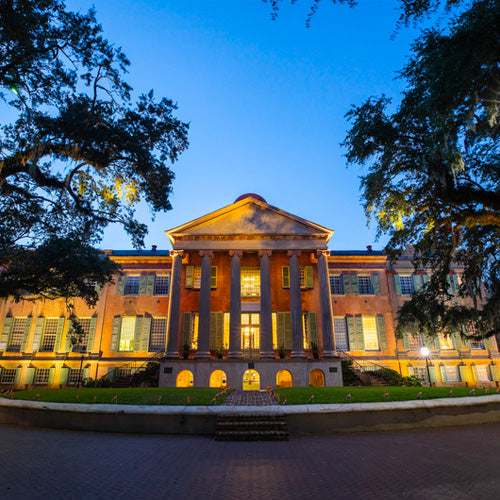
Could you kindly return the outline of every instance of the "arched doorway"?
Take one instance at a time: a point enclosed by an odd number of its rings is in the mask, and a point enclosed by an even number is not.
[[[325,386],[325,381],[324,372],[319,369],[315,369],[310,372],[309,379],[309,384],[310,386],[321,387]]]
[[[224,371],[220,370],[217,370],[213,371],[210,377],[209,385],[210,387],[214,387],[221,388],[226,387],[227,383],[227,377]]]
[[[277,388],[278,387],[292,387],[292,373],[287,370],[282,369],[277,372],[276,381]]]
[[[260,375],[255,369],[249,369],[244,372],[243,377],[243,390],[260,390]]]
[[[176,382],[176,387],[193,387],[193,375],[191,371],[187,370],[183,370],[178,374]]]

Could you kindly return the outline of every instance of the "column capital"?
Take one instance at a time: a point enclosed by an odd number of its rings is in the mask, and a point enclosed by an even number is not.
[[[330,251],[328,250],[317,250],[316,252],[316,256],[319,257],[323,255],[323,256],[328,257],[330,256]]]
[[[243,253],[243,251],[241,250],[229,250],[229,256],[235,256],[242,257]]]
[[[302,251],[300,250],[288,250],[288,256],[291,256],[296,255],[297,257],[301,255],[302,253]]]
[[[270,256],[272,255],[272,250],[270,249],[261,249],[263,250],[259,250],[258,253],[259,257],[261,257],[265,255]]]
[[[211,257],[213,253],[213,251],[211,250],[200,250],[199,253],[199,255],[203,257],[203,256],[207,255]]]
[[[184,251],[182,250],[170,250],[168,255],[174,258],[177,256],[180,256],[182,258],[184,254]]]

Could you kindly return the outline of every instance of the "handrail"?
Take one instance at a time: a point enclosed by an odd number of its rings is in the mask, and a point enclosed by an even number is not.
[[[154,360],[163,358],[165,354],[164,352],[155,352],[155,353],[147,358],[147,359],[137,366],[138,360],[131,361],[123,365],[117,367],[100,378],[107,378],[112,382],[116,379],[116,375],[119,370],[135,370],[130,375],[130,382],[134,374],[141,370],[145,365]]]

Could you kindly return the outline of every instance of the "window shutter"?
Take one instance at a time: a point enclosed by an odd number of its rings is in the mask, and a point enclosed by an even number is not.
[[[429,280],[429,278],[428,274],[423,274],[422,277],[422,279],[424,287],[428,284]]]
[[[351,287],[350,278],[349,274],[342,274],[343,281],[344,287],[344,294],[349,295],[351,294]]]
[[[440,364],[440,369],[441,379],[443,383],[445,383],[447,382],[447,378],[445,366],[441,365]]]
[[[19,383],[22,369],[21,365],[16,368],[15,380],[14,378],[14,384],[18,384]]]
[[[352,294],[356,294],[355,295],[359,294],[358,277],[356,273],[350,275],[351,279],[351,288]]]
[[[362,316],[363,315],[359,314],[355,316],[356,335],[357,345],[357,349],[361,351],[362,350],[364,350],[364,337],[363,333]]]
[[[410,350],[408,334],[407,332],[403,332],[403,342],[404,350],[408,351]]]
[[[456,274],[452,274],[452,276],[453,284],[455,289],[455,293],[457,293],[458,295],[460,285],[459,282],[458,275]]]
[[[124,275],[120,275],[118,281],[116,294],[119,295],[123,295],[126,281],[126,276]]]
[[[438,335],[436,335],[433,340],[434,342],[434,348],[437,350],[441,349],[440,342]]]
[[[191,348],[192,344],[192,313],[188,312],[184,312],[183,315],[183,326],[182,347],[186,344],[190,346]]]
[[[33,384],[35,372],[35,367],[28,367],[26,370],[25,378],[24,383],[27,384]]]
[[[36,321],[34,334],[32,346],[32,351],[38,351],[40,344],[42,334],[44,327],[45,322],[45,318],[41,316],[39,316]]]
[[[112,327],[112,331],[110,347],[110,351],[114,352],[118,350],[118,343],[121,327],[122,320],[121,316],[115,316],[113,319]]]
[[[463,348],[463,342],[462,342],[460,334],[457,332],[453,332],[452,337],[453,344],[456,350],[462,350]]]
[[[284,341],[285,349],[291,350],[292,348],[292,336],[291,317],[291,313],[289,312],[285,312],[285,324],[284,337]]]
[[[73,320],[70,319],[68,322],[68,327],[66,335],[65,346],[65,352],[72,352],[73,347],[71,343],[71,336],[73,332]]]
[[[209,349],[212,350],[216,350],[217,348],[217,341],[216,337],[217,335],[216,331],[217,323],[216,313],[211,311],[210,315],[209,332]]]
[[[141,316],[136,316],[135,324],[134,337],[133,351],[139,351],[141,347],[142,328],[143,322],[143,317]]]
[[[211,266],[211,289],[216,289],[217,287],[217,266]]]
[[[401,287],[400,278],[399,274],[394,274],[394,281],[396,293],[397,295],[401,295]]]
[[[376,295],[381,295],[380,280],[378,273],[373,273],[372,276],[372,284],[375,296]]]
[[[282,266],[282,288],[287,289],[291,288],[290,287],[290,277],[289,266]]]
[[[186,266],[186,270],[185,287],[186,288],[192,289],[194,286],[194,266]]]
[[[314,285],[313,278],[313,267],[311,266],[304,266],[305,282],[305,288],[312,289],[313,289]]]
[[[13,317],[6,317],[4,320],[3,326],[0,338],[0,351],[4,351],[7,350],[7,347],[12,327],[14,319]]]
[[[27,350],[27,346],[29,338],[29,336],[31,328],[32,321],[32,317],[28,317],[26,320],[24,332],[22,341],[21,346],[21,352],[25,352]]]
[[[147,277],[146,295],[153,295],[154,293],[155,276],[154,274],[149,274]]]
[[[459,370],[460,380],[463,382],[467,382],[468,380],[467,366],[465,365],[460,365],[458,366]]]
[[[493,348],[494,350],[492,337],[491,337],[488,338],[484,338],[482,341],[486,349],[493,350]]]
[[[209,344],[211,350],[218,350],[219,348],[223,348],[224,324],[224,312],[210,312],[210,323]]]
[[[276,344],[277,349],[281,349],[283,347],[284,350],[285,338],[285,313],[281,312],[277,312],[276,315],[276,340],[277,346]]]
[[[491,364],[490,366],[489,364],[490,374],[490,379],[493,381],[499,381],[500,379],[499,367],[495,364]]]
[[[470,342],[469,338],[463,338],[464,349],[466,349],[470,350]]]
[[[88,339],[86,349],[87,347],[87,352],[93,352],[95,335],[97,323],[97,317],[92,317],[90,320]]]
[[[138,350],[143,351],[149,351],[149,345],[150,335],[151,329],[152,317],[144,317],[142,323],[142,328],[141,343]]]
[[[408,376],[414,376],[414,367],[412,365],[409,365],[407,366]]]
[[[478,381],[478,376],[477,369],[475,365],[471,365],[472,370],[474,379],[474,381]]]
[[[318,341],[317,322],[317,317],[315,312],[309,312],[308,315],[308,326],[309,336],[310,346],[312,349],[312,343],[316,344],[317,347],[319,347]]]
[[[90,368],[87,367],[83,368],[82,373],[82,380],[90,378],[89,377],[89,369]]]
[[[69,374],[69,368],[67,367],[62,367],[60,371],[59,380],[59,384],[62,385],[67,384],[67,382]]]
[[[64,330],[65,318],[61,316],[58,320],[58,324],[56,333],[56,337],[54,347],[54,352],[58,352],[60,349],[63,331]]]
[[[435,383],[437,382],[437,378],[436,367],[432,365],[429,365],[429,368],[430,382]]]
[[[357,350],[355,345],[357,345],[356,340],[355,321],[353,316],[351,315],[346,315],[346,319],[348,335],[349,343],[349,347],[351,351]]]
[[[449,274],[447,277],[447,282],[448,284],[447,289],[447,293],[451,295],[453,295],[453,291],[452,284],[451,276]]]
[[[385,324],[385,320],[383,315],[379,314],[378,316],[377,314],[377,326],[379,342],[379,349],[382,351],[386,351],[388,347],[387,340],[386,329]]]
[[[146,293],[146,289],[147,285],[148,277],[146,274],[142,274],[140,277],[139,290],[138,295],[145,295]]]
[[[413,283],[414,289],[417,293],[418,292],[422,291],[423,287],[423,285],[422,276],[417,274],[413,274]]]
[[[49,369],[49,375],[47,384],[50,385],[52,385],[54,382],[55,368],[53,367]]]

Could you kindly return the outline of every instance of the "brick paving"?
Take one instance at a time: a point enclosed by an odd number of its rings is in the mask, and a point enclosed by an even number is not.
[[[266,391],[250,391],[236,390],[229,394],[224,402],[224,406],[270,406],[276,404],[272,400],[269,395]]]
[[[75,432],[28,428],[0,425],[0,474],[2,499],[67,499],[162,498],[171,499],[327,499],[364,497],[374,499],[483,499],[498,498],[500,489],[500,423],[479,426],[410,431],[305,437],[294,437],[284,442],[217,442],[211,437],[116,434]]]

